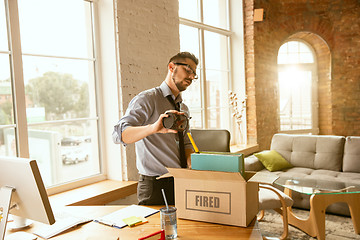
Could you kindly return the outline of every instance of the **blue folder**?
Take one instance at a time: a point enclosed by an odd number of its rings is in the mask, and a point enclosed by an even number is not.
[[[195,153],[191,154],[191,168],[195,170],[207,170],[212,171],[233,172],[239,172],[244,177],[244,159],[243,154],[237,153],[213,152],[201,152],[199,153]]]

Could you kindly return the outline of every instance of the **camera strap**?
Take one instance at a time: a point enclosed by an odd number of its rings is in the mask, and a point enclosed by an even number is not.
[[[180,164],[182,168],[187,168],[187,162],[185,154],[184,138],[183,133],[184,132],[178,131],[179,144],[180,160]],[[171,95],[168,95],[167,98],[170,103],[175,107],[175,110],[180,111],[180,103],[176,104],[174,100]]]

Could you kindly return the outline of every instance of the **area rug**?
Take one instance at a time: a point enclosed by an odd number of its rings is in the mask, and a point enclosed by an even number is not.
[[[326,238],[328,240],[339,240],[360,239],[360,235],[357,235],[354,230],[352,221],[350,217],[338,216],[339,215],[326,214],[325,230]],[[279,237],[282,233],[283,228],[281,215],[271,209],[265,212],[263,220],[259,222],[259,227],[263,236],[270,237]],[[289,232],[288,239],[300,240],[317,239],[310,236],[298,229],[290,225],[289,226]],[[294,213],[298,216],[302,218],[306,218],[310,215],[308,210],[293,209]]]

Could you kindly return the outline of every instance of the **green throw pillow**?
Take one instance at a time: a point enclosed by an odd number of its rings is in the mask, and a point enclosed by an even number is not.
[[[272,171],[276,171],[281,170],[287,168],[293,167],[289,162],[282,157],[279,153],[274,150],[266,150],[268,151],[263,151],[259,153],[256,153],[254,154],[264,166],[266,169],[272,172]]]

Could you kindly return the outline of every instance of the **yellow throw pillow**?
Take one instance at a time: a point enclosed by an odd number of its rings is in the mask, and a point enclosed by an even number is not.
[[[274,150],[266,150],[268,151],[264,151],[257,153],[254,154],[264,166],[267,170],[271,171],[271,172],[293,167],[287,160],[282,157],[279,153]]]

